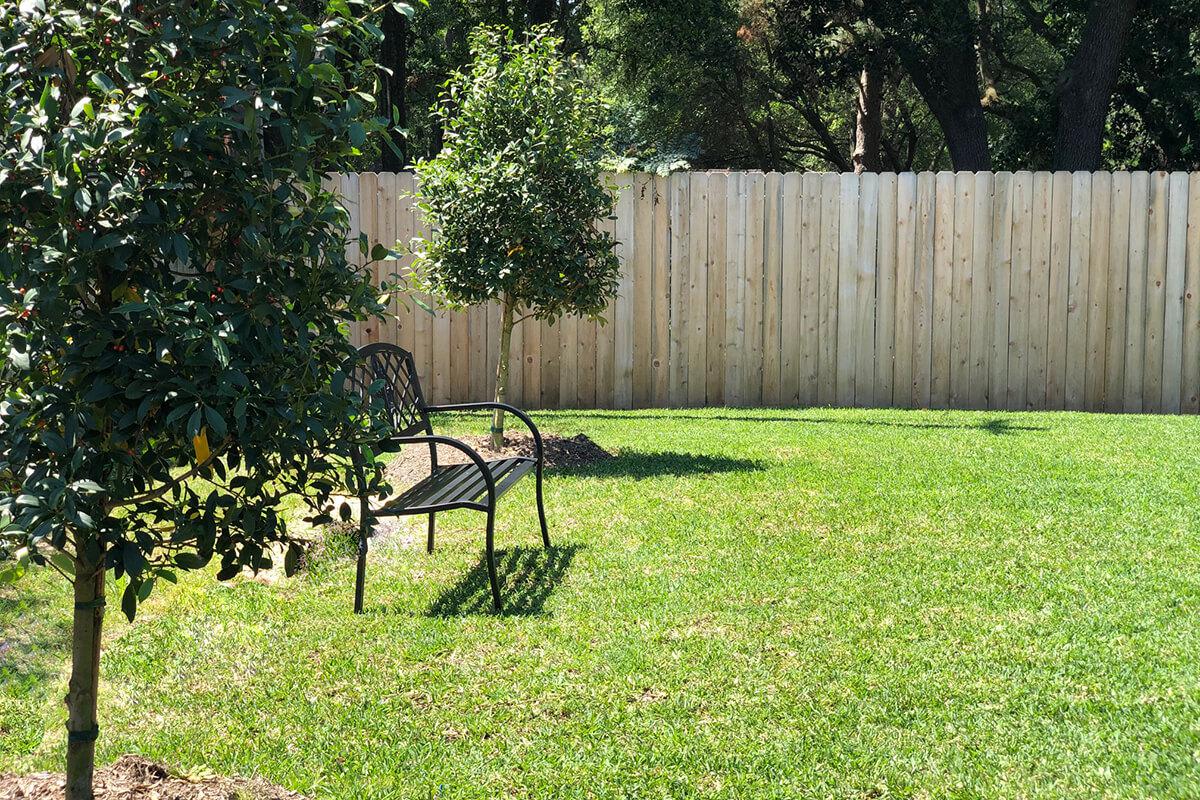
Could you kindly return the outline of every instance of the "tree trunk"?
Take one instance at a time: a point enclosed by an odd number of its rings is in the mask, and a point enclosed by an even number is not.
[[[68,737],[66,767],[66,800],[93,800],[92,786],[97,725],[97,705],[105,575],[102,556],[97,564],[78,557],[75,563],[74,598],[75,603],[72,644],[72,667],[66,703],[68,708]]]
[[[905,3],[894,0],[865,0],[863,7],[868,16],[882,32],[924,101],[939,122],[954,170],[983,171],[991,169],[987,129],[980,94],[975,52],[976,28],[966,2],[951,2],[927,4]],[[922,16],[914,22],[914,13]]]
[[[875,172],[881,171],[882,110],[883,76],[881,66],[870,61],[864,66],[858,82],[856,113],[855,147],[852,156],[854,173]]]
[[[504,296],[501,320],[501,335],[499,353],[499,360],[496,374],[495,403],[506,403],[510,351],[512,330],[514,325],[514,303],[510,297]],[[493,413],[491,432],[492,438],[492,450],[499,450],[503,447],[504,421],[505,416],[503,410],[497,408]]]
[[[388,136],[398,153],[385,142],[381,150],[381,166],[384,171],[395,172],[403,169],[407,162],[407,151],[404,130],[407,126],[406,86],[407,82],[407,48],[408,18],[388,4],[385,9],[382,24],[384,38],[381,48],[379,75],[381,85],[380,100],[381,110],[388,122]]]
[[[1137,4],[1136,0],[1092,0],[1078,49],[1060,78],[1057,90],[1059,102],[1054,166],[1055,170],[1079,170],[1094,171],[1099,169],[1106,121],[1122,53]]]

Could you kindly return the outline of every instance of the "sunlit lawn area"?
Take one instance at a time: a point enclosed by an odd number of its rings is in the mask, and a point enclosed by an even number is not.
[[[488,612],[480,514],[458,511],[440,518],[439,551],[426,556],[420,522],[388,536],[371,551],[365,616],[351,615],[353,561],[334,546],[297,578],[221,585],[201,574],[159,590],[129,627],[111,596],[103,669],[100,763],[134,751],[189,772],[256,774],[314,797],[834,797],[1200,797],[1200,419],[1176,417],[940,412],[718,409],[670,412],[561,412],[536,415],[546,432],[587,434],[619,457],[596,466],[547,476],[547,500],[554,550],[541,551],[529,479],[501,501],[498,534],[509,609],[502,617]],[[69,594],[58,578],[40,573],[0,592],[0,771],[60,768]]]

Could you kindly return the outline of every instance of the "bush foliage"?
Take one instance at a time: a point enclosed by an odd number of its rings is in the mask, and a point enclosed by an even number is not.
[[[358,9],[334,2],[326,19],[310,19],[295,6],[266,0],[199,0],[170,4],[141,0],[25,0],[0,11],[0,48],[3,52],[3,133],[0,144],[0,320],[4,355],[0,414],[0,542],[22,562],[48,562],[65,573],[96,562],[128,579],[122,606],[130,617],[158,578],[220,560],[219,579],[271,565],[271,552],[289,542],[279,503],[294,494],[318,506],[334,487],[337,432],[347,419],[347,404],[328,387],[350,351],[342,323],[378,311],[377,290],[345,258],[346,215],[321,183],[324,172],[344,169],[380,123],[369,115],[374,101],[355,84],[375,68],[362,58],[373,38]]]

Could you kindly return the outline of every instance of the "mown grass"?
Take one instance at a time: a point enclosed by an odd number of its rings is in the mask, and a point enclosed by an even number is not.
[[[479,515],[462,511],[440,517],[439,552],[427,557],[418,522],[380,542],[371,555],[365,616],[350,615],[353,562],[335,547],[294,580],[223,585],[197,574],[155,595],[132,627],[110,614],[103,664],[101,761],[131,750],[189,771],[256,774],[316,797],[767,797],[1200,797],[1200,420],[1187,418],[950,412],[716,409],[707,411],[539,414],[545,431],[587,434],[620,457],[603,464],[547,478],[553,551],[540,550],[530,480],[504,498],[498,520],[509,609],[502,617],[488,613]],[[5,652],[0,662],[0,771],[58,767],[68,597],[52,576],[36,575],[0,595]]]

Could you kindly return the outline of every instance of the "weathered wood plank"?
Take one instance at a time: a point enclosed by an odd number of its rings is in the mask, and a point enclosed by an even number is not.
[[[992,283],[992,272],[989,261],[992,244],[993,197],[993,173],[979,171],[975,176],[972,214],[974,218],[973,229],[970,337],[969,348],[969,384],[967,396],[967,407],[978,409],[987,408],[990,361],[994,306]]]
[[[686,406],[687,400],[687,373],[688,365],[686,332],[687,328],[688,294],[690,287],[688,233],[690,214],[690,201],[691,175],[686,173],[675,173],[670,176],[671,203],[670,208],[671,229],[670,234],[670,289],[669,404],[674,407]]]
[[[914,404],[914,377],[915,309],[917,289],[917,176],[913,173],[903,173],[897,176],[896,227],[896,290],[895,313],[895,351],[893,369],[893,382],[892,405],[911,408]]]
[[[1027,359],[1027,408],[1046,409],[1048,381],[1047,370],[1047,349],[1049,330],[1049,291],[1051,275],[1051,236],[1053,176],[1050,172],[1040,171],[1034,174],[1030,271]]]
[[[633,176],[627,172],[616,176],[615,181],[617,196],[615,211],[616,218],[614,226],[617,245],[616,252],[621,265],[621,275],[618,285],[617,296],[613,302],[613,318],[614,372],[613,403],[615,408],[628,409],[633,407],[634,379],[634,355],[635,256],[636,251],[635,222],[636,191]]]
[[[746,283],[744,303],[745,315],[744,337],[745,359],[742,372],[743,381],[742,399],[746,404],[756,406],[762,404],[763,370],[763,319],[764,285],[766,176],[760,172],[750,172],[745,174],[746,200]]]
[[[1045,386],[1046,408],[1063,409],[1066,403],[1068,326],[1071,268],[1071,247],[1073,180],[1070,171],[1056,171],[1052,177],[1051,202],[1048,308],[1046,355],[1046,382]]]
[[[653,181],[653,200],[652,311],[653,317],[651,354],[653,404],[657,407],[667,407],[670,402],[670,343],[669,328],[671,309],[670,251],[672,239],[670,227],[671,221],[671,196],[670,185],[666,176],[654,176]]]
[[[727,178],[726,227],[726,276],[725,357],[724,396],[726,404],[732,406],[744,405],[744,373],[746,360],[745,333],[746,271],[746,197],[745,174],[732,172]]]
[[[1088,262],[1089,274],[1087,292],[1088,297],[1085,408],[1095,411],[1103,410],[1104,405],[1108,298],[1110,273],[1109,254],[1112,177],[1107,173],[1097,173],[1090,176],[1090,231],[1087,243],[1089,249]]]
[[[632,357],[632,406],[640,409],[653,404],[654,384],[653,356],[655,300],[654,277],[655,196],[653,176],[643,173],[635,175],[632,190],[632,201],[634,217],[631,251],[632,271],[632,322],[633,326]]]
[[[913,317],[913,386],[912,405],[917,408],[928,408],[931,404],[934,308],[934,265],[936,217],[935,213],[936,175],[931,172],[921,172],[917,176],[916,240]]]
[[[1115,173],[1112,180],[1109,237],[1109,291],[1107,301],[1107,323],[1105,335],[1105,387],[1104,410],[1119,411],[1123,409],[1127,318],[1130,217],[1132,178],[1130,173]]]
[[[1169,177],[1164,322],[1163,345],[1163,370],[1161,388],[1161,410],[1170,413],[1177,413],[1181,410],[1182,394],[1184,315],[1184,299],[1186,268],[1187,206],[1188,175],[1184,172],[1174,172]]]
[[[879,215],[879,175],[875,173],[864,173],[860,180],[855,302],[855,349],[854,404],[858,406],[871,406],[874,401],[875,337],[877,297],[876,293]]]
[[[727,237],[726,227],[728,214],[727,209],[729,188],[726,173],[711,173],[709,177],[708,196],[707,245],[705,266],[707,273],[707,307],[705,312],[706,372],[705,405],[718,406],[725,404],[725,386],[726,318],[725,297],[726,293]]]
[[[837,398],[838,279],[840,232],[840,180],[837,173],[822,173],[821,178],[821,221],[820,264],[818,307],[818,380],[817,402],[822,405],[832,405]]]
[[[839,219],[838,282],[836,316],[837,355],[836,368],[836,401],[841,407],[854,404],[856,342],[857,288],[860,182],[860,175],[843,172],[840,176]]]
[[[932,344],[930,406],[934,408],[948,408],[950,399],[952,321],[954,297],[953,286],[953,244],[955,213],[954,191],[955,173],[947,171],[937,173],[935,181]]]
[[[1026,410],[1028,397],[1026,376],[1028,361],[1029,320],[1034,194],[1034,176],[1032,172],[1020,171],[1013,175],[1013,211],[1009,305],[1009,335],[1006,407],[1011,410]]]
[[[799,404],[807,406],[817,403],[818,388],[820,293],[822,229],[821,224],[821,175],[810,172],[802,174],[801,189],[801,224],[800,297]]]
[[[803,247],[802,224],[802,177],[800,173],[790,172],[783,176],[781,215],[781,254],[780,373],[780,403],[794,407],[800,402],[800,384],[801,350],[803,335],[801,327],[801,287]]]
[[[1089,296],[1091,271],[1089,261],[1091,254],[1090,244],[1092,211],[1091,205],[1092,189],[1090,172],[1078,171],[1071,175],[1071,192],[1065,346],[1062,351],[1065,358],[1065,407],[1072,410],[1086,408],[1088,353],[1088,320],[1091,308]]]
[[[953,408],[963,408],[969,404],[971,368],[970,351],[973,304],[972,284],[973,280],[972,260],[974,256],[975,190],[975,175],[970,172],[959,172],[954,174],[953,199],[951,298],[949,389],[949,405]]]
[[[897,177],[895,173],[880,173],[878,192],[877,278],[873,389],[869,405],[884,407],[892,405],[895,358],[897,286]]]
[[[782,230],[782,175],[777,172],[766,173],[764,185],[764,260],[765,272],[763,288],[762,327],[762,404],[769,406],[779,406],[781,401],[781,332]]]
[[[1001,171],[995,174],[993,186],[991,238],[988,257],[988,270],[991,277],[992,302],[991,321],[991,346],[989,368],[987,407],[991,409],[1008,408],[1008,368],[1010,345],[1010,318],[1012,266],[1012,239],[1014,218],[1015,180],[1013,173]]]
[[[1130,194],[1129,246],[1129,272],[1127,288],[1125,381],[1124,388],[1124,411],[1141,412],[1144,406],[1144,385],[1146,346],[1146,308],[1149,237],[1150,175],[1146,171],[1133,172]]]

